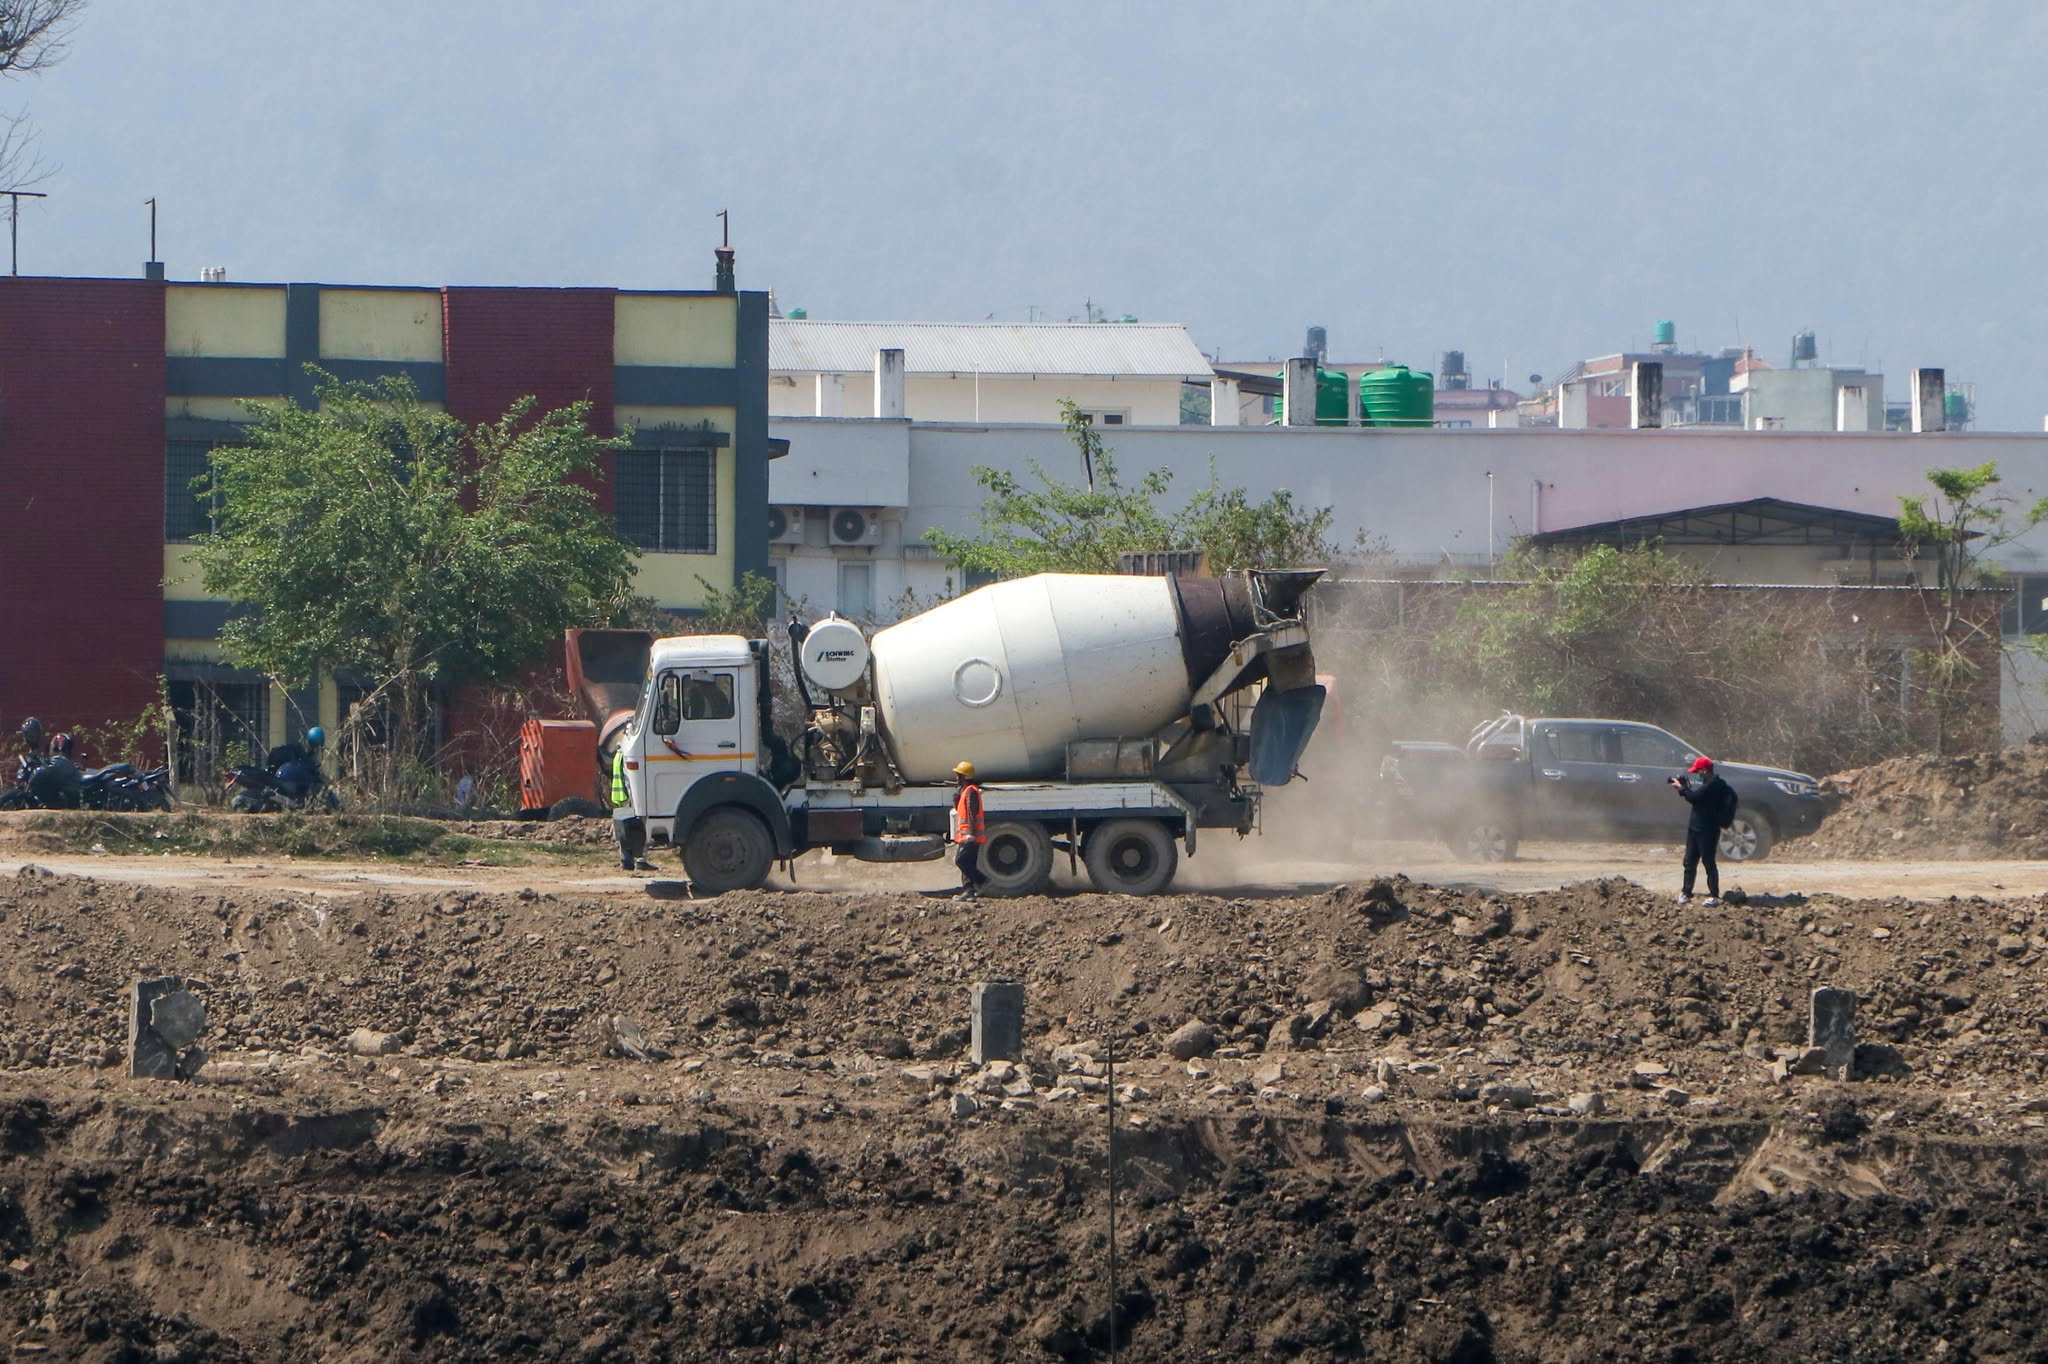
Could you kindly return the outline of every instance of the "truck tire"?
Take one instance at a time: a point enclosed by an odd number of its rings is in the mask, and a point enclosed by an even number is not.
[[[690,881],[697,891],[716,895],[730,890],[759,888],[766,880],[774,858],[773,839],[763,822],[749,811],[733,806],[722,806],[709,811],[689,831],[683,844],[683,862]]]
[[[1043,893],[1050,884],[1054,857],[1050,836],[1042,824],[1025,821],[1010,821],[988,825],[978,867],[986,879],[985,889],[989,895],[1000,897],[1019,897]]]
[[[1092,886],[1103,893],[1149,895],[1164,891],[1171,882],[1177,866],[1178,851],[1171,835],[1159,821],[1144,819],[1111,820],[1087,832],[1081,848]]]
[[[1495,816],[1479,816],[1456,826],[1445,840],[1451,851],[1460,861],[1490,863],[1512,860],[1518,848],[1518,833],[1512,825]]]
[[[1775,832],[1766,815],[1738,810],[1730,826],[1721,832],[1718,849],[1719,859],[1731,862],[1761,861],[1768,856],[1775,843]]]
[[[549,808],[547,817],[551,822],[574,817],[600,819],[609,817],[610,812],[593,800],[579,796],[568,796],[557,801]]]

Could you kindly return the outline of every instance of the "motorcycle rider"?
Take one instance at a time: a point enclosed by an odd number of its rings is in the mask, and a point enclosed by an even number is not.
[[[304,800],[322,785],[320,755],[324,740],[324,729],[316,724],[306,732],[304,746],[293,744],[285,746],[290,750],[284,762],[277,766],[279,788],[294,800]]]
[[[76,762],[77,743],[68,732],[62,732],[51,738],[48,755],[29,778],[29,789],[36,801],[47,808],[76,808],[81,804],[82,775]]]

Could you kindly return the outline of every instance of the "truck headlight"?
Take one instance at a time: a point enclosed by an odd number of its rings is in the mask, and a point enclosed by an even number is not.
[[[1813,782],[1772,776],[1768,779],[1771,785],[1787,795],[1803,797],[1817,795],[1818,791],[1817,784]]]

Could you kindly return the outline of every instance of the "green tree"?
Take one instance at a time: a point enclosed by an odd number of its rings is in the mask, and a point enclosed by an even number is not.
[[[1930,554],[1936,566],[1936,610],[1930,614],[1930,645],[1908,651],[1917,684],[1935,718],[1937,751],[1947,753],[1956,718],[1971,705],[1984,669],[1978,658],[1988,651],[2001,656],[2006,648],[1996,618],[1968,610],[1966,592],[1998,585],[1999,571],[1983,562],[1989,554],[2048,520],[2048,498],[2042,498],[2015,517],[2018,500],[1997,490],[2001,480],[1995,461],[1968,468],[1927,470],[1932,493],[1900,497],[1899,528],[1907,555]]]
[[[205,589],[243,607],[224,628],[221,643],[228,660],[298,687],[324,671],[346,669],[365,675],[396,721],[394,750],[410,756],[426,687],[456,688],[502,681],[540,657],[566,626],[607,620],[627,593],[635,556],[583,485],[613,443],[591,436],[584,404],[535,415],[533,399],[517,402],[499,421],[471,427],[422,405],[407,380],[345,384],[316,371],[318,408],[255,406],[248,444],[215,450],[207,477],[220,508],[217,526],[194,550]]]
[[[1212,570],[1321,563],[1334,556],[1328,535],[1333,509],[1302,509],[1284,489],[1256,503],[1242,487],[1219,487],[1213,479],[1176,512],[1162,507],[1171,490],[1171,471],[1152,470],[1134,483],[1125,483],[1114,456],[1086,414],[1070,401],[1061,401],[1063,424],[1080,457],[1083,482],[1074,485],[1055,477],[1034,461],[1030,467],[1036,488],[1014,474],[982,466],[973,473],[987,493],[976,534],[961,537],[930,529],[925,537],[939,555],[969,571],[1007,578],[1042,572],[1116,573],[1123,554],[1202,549]]]

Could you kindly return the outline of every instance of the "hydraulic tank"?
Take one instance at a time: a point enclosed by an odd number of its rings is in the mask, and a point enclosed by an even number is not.
[[[881,727],[904,777],[913,782],[947,782],[956,763],[969,760],[988,781],[1062,777],[1068,744],[1082,739],[1144,739],[1187,712],[1191,695],[1190,668],[1198,662],[1183,646],[1181,596],[1169,578],[1046,574],[991,585],[880,632],[872,640],[875,689]]]

